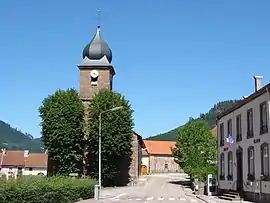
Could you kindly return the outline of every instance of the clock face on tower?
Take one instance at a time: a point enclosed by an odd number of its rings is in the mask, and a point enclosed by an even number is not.
[[[97,85],[99,73],[97,70],[92,70],[90,73],[91,81],[91,85]]]
[[[92,78],[97,78],[99,76],[99,72],[96,70],[92,70],[90,74]]]

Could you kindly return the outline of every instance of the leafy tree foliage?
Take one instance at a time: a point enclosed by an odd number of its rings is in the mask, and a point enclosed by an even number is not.
[[[77,173],[81,172],[81,168],[83,156],[83,144],[84,134],[83,130],[84,120],[84,108],[82,102],[77,93],[75,89],[69,89],[65,91],[61,90],[56,91],[53,95],[51,95],[44,99],[41,107],[39,108],[40,116],[42,120],[41,124],[42,128],[42,136],[44,143],[45,147],[48,151],[49,160],[48,167],[48,173],[51,175],[67,175],[70,173]]]
[[[173,152],[175,158],[177,159],[180,166],[183,170],[193,178],[197,178],[202,181],[203,181],[207,174],[217,174],[217,152],[216,137],[213,136],[206,122],[201,120],[191,120],[185,125],[179,129],[177,140],[176,148]]]
[[[88,150],[88,174],[92,177],[97,178],[98,174],[98,136],[99,116],[101,112],[106,111],[114,107],[123,106],[123,108],[113,112],[107,112],[102,114],[102,185],[123,185],[127,183],[129,177],[128,173],[131,160],[131,146],[134,122],[133,122],[132,115],[133,111],[129,102],[120,94],[107,89],[105,89],[100,91],[97,95],[95,95],[89,107],[89,135],[87,141],[89,147]]]
[[[32,152],[44,152],[42,139],[38,138],[39,139],[31,139],[31,136],[28,136],[16,129],[11,127],[10,125],[0,120],[0,148],[13,149],[20,150],[27,149],[31,151]],[[204,120],[208,123],[209,127],[213,127],[215,124],[215,119],[218,114],[231,107],[238,101],[236,100],[227,100],[229,101],[218,102],[220,103],[215,104],[213,108],[210,109],[210,111],[204,114],[200,114],[199,120]],[[156,140],[164,140],[175,141],[178,133],[179,128],[181,128],[181,126],[176,128],[165,133],[150,137],[147,139]]]

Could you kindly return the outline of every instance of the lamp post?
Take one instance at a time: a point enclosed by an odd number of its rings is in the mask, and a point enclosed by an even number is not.
[[[102,127],[101,122],[102,114],[109,112],[117,111],[118,110],[123,108],[123,106],[118,106],[120,107],[115,107],[101,112],[99,115],[99,151],[98,155],[99,161],[99,183],[98,188],[99,189],[95,190],[95,199],[99,199],[100,198],[102,182],[101,179],[101,145],[102,147],[101,142]],[[99,194],[96,194],[97,193]]]

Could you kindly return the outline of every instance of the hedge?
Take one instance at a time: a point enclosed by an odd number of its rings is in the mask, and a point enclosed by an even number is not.
[[[41,177],[29,176],[27,177],[23,177],[19,179],[5,180],[0,180],[0,202],[3,203],[70,203],[78,201],[80,199],[86,199],[93,198],[94,192],[94,186],[96,183],[96,181],[92,179],[81,179],[66,177],[51,177],[49,178],[45,177]]]

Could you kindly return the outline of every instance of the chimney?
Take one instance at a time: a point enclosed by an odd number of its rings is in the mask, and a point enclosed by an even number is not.
[[[263,76],[253,76],[253,77],[255,80],[255,92],[261,89],[263,85],[262,82]]]
[[[0,151],[1,154],[6,155],[6,149],[2,148]]]
[[[244,96],[241,98],[245,99],[249,96]]]
[[[28,157],[29,155],[29,150],[24,150],[24,157]]]

